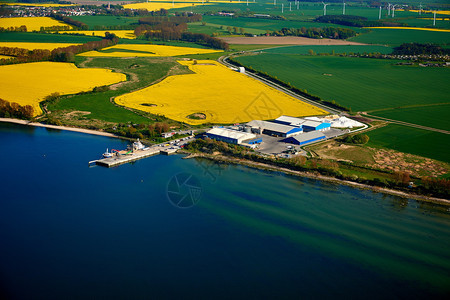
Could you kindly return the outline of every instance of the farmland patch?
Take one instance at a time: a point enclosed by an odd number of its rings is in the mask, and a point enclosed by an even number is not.
[[[230,123],[245,122],[254,119],[271,119],[283,114],[287,114],[295,116],[322,115],[326,112],[314,106],[305,103],[267,86],[256,80],[225,67],[214,61],[179,61],[180,64],[188,66],[195,74],[171,76],[156,84],[149,87],[132,93],[117,97],[114,101],[121,105],[149,112],[153,114],[160,114],[172,119],[190,124],[215,123]],[[142,102],[156,104],[155,107],[142,106]],[[201,118],[202,113],[205,117]]]

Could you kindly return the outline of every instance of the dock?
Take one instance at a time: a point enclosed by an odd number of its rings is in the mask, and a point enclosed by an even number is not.
[[[98,165],[110,168],[110,167],[114,167],[119,165],[124,164],[141,159],[155,155],[160,154],[161,150],[156,147],[152,147],[152,148],[145,150],[139,150],[129,154],[125,155],[119,155],[109,158],[105,158],[93,161],[91,162]]]

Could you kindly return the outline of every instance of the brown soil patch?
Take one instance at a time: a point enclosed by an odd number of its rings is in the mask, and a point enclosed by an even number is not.
[[[80,116],[87,115],[91,114],[91,112],[85,111],[72,111],[66,114],[65,115],[65,116],[70,118],[71,117],[76,117]]]
[[[221,37],[220,39],[230,44],[253,44],[276,45],[365,45],[361,43],[353,42],[344,40],[326,39],[314,39],[302,37],[284,36],[286,37],[261,36],[259,37]]]
[[[321,158],[350,162],[360,166],[365,166],[381,170],[406,172],[414,176],[419,177],[427,176],[436,177],[446,174],[450,171],[450,165],[445,163],[427,158],[388,149],[379,149],[355,145],[342,144],[336,141],[329,141],[329,142],[310,147],[314,154]]]
[[[431,159],[387,149],[377,149],[374,157],[375,163],[373,167],[386,170],[408,172],[413,175],[418,176],[430,176],[435,177],[446,174],[450,171],[448,164],[437,161]]]

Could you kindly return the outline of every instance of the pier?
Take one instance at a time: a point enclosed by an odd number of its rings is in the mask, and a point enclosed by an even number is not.
[[[174,154],[186,144],[191,141],[193,136],[180,140],[173,141],[169,143],[165,143],[154,145],[150,147],[146,147],[138,141],[129,146],[128,150],[113,150],[109,153],[111,157],[101,158],[101,159],[89,161],[89,166],[93,165],[97,165],[109,168],[124,164],[159,154],[168,155]],[[173,144],[176,142],[176,145]]]
[[[89,162],[89,164],[94,163],[101,166],[108,167],[108,168],[113,167],[141,159],[155,155],[160,154],[161,150],[156,147],[153,147],[147,150],[139,150],[129,154],[123,155],[116,155],[110,158],[105,158]]]

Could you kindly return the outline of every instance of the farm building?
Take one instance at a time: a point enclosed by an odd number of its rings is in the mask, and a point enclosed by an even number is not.
[[[256,139],[256,135],[255,135],[251,133],[243,132],[230,129],[222,128],[214,128],[210,130],[206,133],[206,134],[209,138],[234,144],[242,144],[244,141]]]
[[[302,125],[302,127],[305,132],[314,131],[323,131],[330,130],[332,124],[324,122],[323,123],[319,121],[306,120]]]
[[[302,128],[277,123],[273,122],[257,120],[254,120],[248,123],[247,124],[247,125],[257,129],[257,131],[262,131],[262,133],[269,135],[279,136],[284,137],[288,137],[293,136],[299,134],[303,132]]]
[[[326,138],[324,134],[319,131],[312,131],[310,132],[304,133],[300,135],[290,137],[284,140],[283,141],[283,142],[290,143],[298,145],[303,145],[321,140],[325,139]]]

